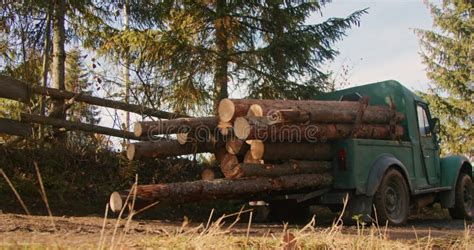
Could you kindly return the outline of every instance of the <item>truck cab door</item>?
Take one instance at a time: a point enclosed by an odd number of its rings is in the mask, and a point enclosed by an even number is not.
[[[422,161],[425,167],[426,178],[429,184],[433,186],[436,186],[440,184],[440,179],[439,156],[439,148],[437,144],[436,138],[430,126],[430,120],[428,108],[427,104],[421,103],[417,103],[417,110],[419,134]]]

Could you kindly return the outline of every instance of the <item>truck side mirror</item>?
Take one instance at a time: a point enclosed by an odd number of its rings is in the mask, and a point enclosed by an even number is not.
[[[439,134],[440,130],[440,122],[439,118],[432,118],[432,129],[434,133]]]

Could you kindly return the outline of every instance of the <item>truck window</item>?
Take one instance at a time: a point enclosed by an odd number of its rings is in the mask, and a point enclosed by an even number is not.
[[[420,136],[431,136],[429,123],[428,120],[426,112],[423,106],[419,105],[417,105],[417,111],[418,121]]]

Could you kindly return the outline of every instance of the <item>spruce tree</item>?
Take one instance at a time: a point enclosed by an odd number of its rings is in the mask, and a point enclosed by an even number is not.
[[[87,72],[84,67],[83,64],[81,52],[78,48],[74,48],[67,53],[66,60],[65,85],[66,90],[78,93],[83,93],[88,95],[92,95],[92,85]],[[75,102],[68,111],[68,120],[92,124],[96,124],[100,121],[97,117],[99,113],[96,107],[80,102]],[[74,131],[70,133],[69,132],[68,141],[74,145],[79,146],[91,146],[95,145],[95,141],[91,133],[79,131]]]
[[[426,67],[428,77],[431,81],[430,90],[424,97],[429,103],[432,111],[441,121],[441,130],[442,150],[443,154],[465,154],[472,158],[474,154],[474,131],[473,127],[474,119],[474,55],[473,51],[474,43],[474,9],[473,2],[469,0],[444,0],[439,6],[431,3],[427,4],[432,14],[436,31],[424,30],[417,30],[422,48],[421,56]]]
[[[78,48],[74,48],[67,53],[66,62],[66,67],[65,84],[66,90],[77,93],[83,93],[88,95],[92,95],[91,83],[88,72],[86,70],[83,65],[82,57],[81,52]],[[100,121],[96,118],[98,114],[97,108],[87,104],[80,102],[76,102],[69,110],[69,120],[74,121],[78,121],[92,124],[96,124]]]

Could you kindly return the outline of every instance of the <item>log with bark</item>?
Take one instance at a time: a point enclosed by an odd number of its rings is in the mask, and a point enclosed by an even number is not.
[[[63,128],[66,130],[78,130],[88,132],[103,134],[118,137],[129,139],[140,140],[146,140],[147,138],[135,136],[133,133],[127,131],[114,129],[106,127],[90,124],[85,123],[68,121],[61,119],[30,114],[22,113],[20,115],[20,121],[27,123],[36,123],[40,124],[51,125],[58,128]]]
[[[300,142],[302,143],[265,143],[263,153],[262,159],[266,161],[272,161],[292,159],[297,160],[315,160],[324,161],[331,160],[333,157],[330,144],[312,143]]]
[[[303,116],[307,116],[311,122],[320,123],[353,123],[356,119],[361,103],[350,101],[329,101],[307,100],[268,100],[246,99],[223,99],[220,103],[218,110],[219,120],[222,122],[229,122],[239,117],[246,115],[250,106],[260,105],[264,117],[273,115],[277,110],[292,110],[291,112],[299,112]],[[393,114],[388,106],[369,106],[365,108],[361,122],[364,123],[373,123],[388,124],[393,118]],[[404,119],[403,113],[396,113],[394,119],[398,122]],[[295,115],[292,113],[291,116]]]
[[[200,130],[207,130],[213,134],[218,124],[218,119],[215,117],[200,117],[198,118],[181,118],[168,120],[150,121],[138,122],[134,124],[134,135],[139,136],[169,134],[188,133],[192,131],[197,131],[194,133],[199,133]]]
[[[52,99],[70,99],[77,95],[77,93],[45,87],[37,85],[30,85],[7,76],[0,76],[0,97],[20,101],[26,103],[30,102],[30,93],[46,96],[51,96]],[[82,94],[75,99],[77,101],[99,106],[118,109],[159,118],[172,119],[186,116],[182,115],[137,105],[111,100],[105,99],[84,94]]]
[[[307,174],[284,176],[272,178],[266,177],[250,178],[246,178],[234,180],[224,179],[216,179],[212,181],[199,180],[197,181],[165,184],[137,185],[136,197],[139,201],[152,202],[158,201],[162,203],[183,203],[199,201],[226,199],[239,199],[248,200],[266,196],[273,193],[292,193],[301,190],[314,190],[328,187],[332,183],[332,175],[326,174]],[[121,197],[126,197],[127,193],[123,192]]]
[[[397,124],[392,132],[390,125],[374,124],[361,124],[356,126],[352,124],[327,124],[323,123],[317,124],[286,124],[264,125],[256,123],[251,120],[244,117],[238,117],[234,123],[234,132],[236,137],[242,140],[253,140],[258,139],[263,141],[280,142],[320,142],[324,143],[328,140],[333,140],[351,137],[355,138],[378,139],[389,139],[393,138],[397,139],[403,137],[403,127]]]
[[[325,161],[298,161],[293,160],[280,164],[239,164],[234,166],[235,170],[232,171],[239,173],[231,178],[252,177],[273,177],[289,175],[306,174],[318,174],[328,172],[332,169],[331,162]]]
[[[4,133],[6,134],[24,137],[28,137],[32,135],[32,131],[33,127],[31,125],[23,123],[17,121],[4,118],[0,118],[0,133]]]
[[[161,141],[154,141],[134,143],[128,144],[127,151],[127,158],[130,160],[135,160],[143,158],[163,158],[171,156],[175,156],[184,155],[207,152],[213,152],[215,149],[213,143],[191,143],[182,145],[175,140],[165,140]]]

